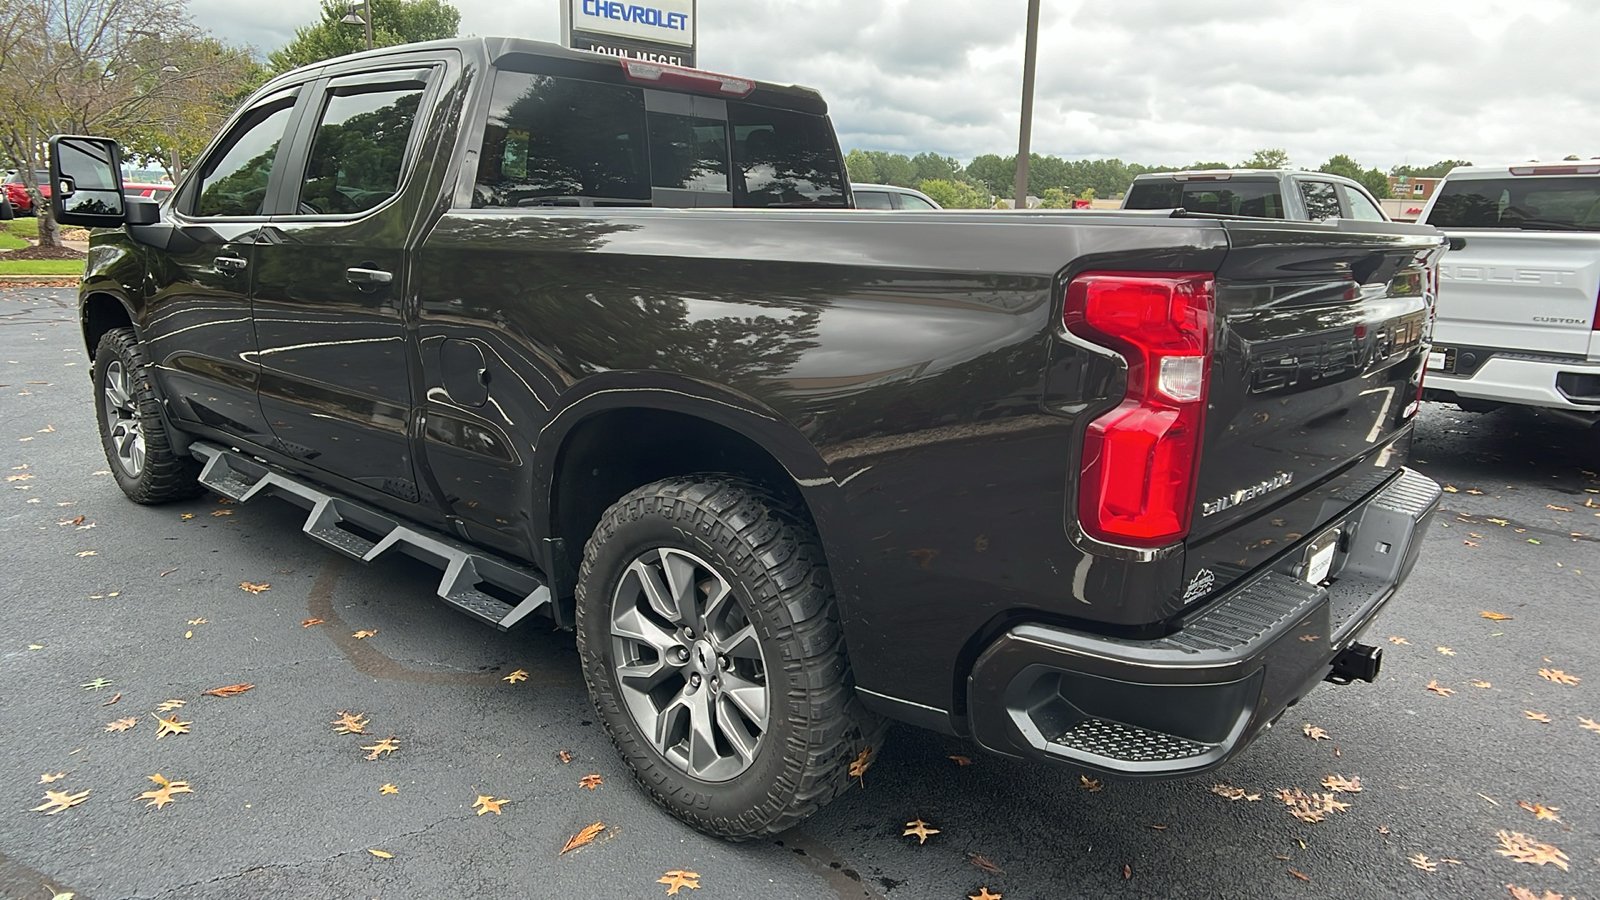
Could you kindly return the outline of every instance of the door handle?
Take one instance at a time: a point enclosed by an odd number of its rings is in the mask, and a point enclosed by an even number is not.
[[[383,270],[361,267],[353,267],[346,270],[347,279],[350,283],[360,286],[370,286],[385,285],[392,282],[392,273]]]
[[[214,263],[217,268],[233,271],[239,271],[245,269],[248,264],[246,260],[242,258],[229,256],[221,256],[214,258]]]

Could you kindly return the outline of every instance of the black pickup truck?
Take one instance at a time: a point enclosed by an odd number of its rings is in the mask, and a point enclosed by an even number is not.
[[[330,61],[276,78],[248,101],[163,204],[123,197],[115,142],[67,135],[52,140],[53,203],[61,221],[94,226],[80,304],[104,445],[119,485],[137,503],[167,502],[206,489],[243,501],[272,494],[308,509],[307,535],[363,562],[399,551],[439,566],[441,600],[502,629],[535,615],[574,629],[592,699],[620,753],[658,802],[695,827],[736,840],[784,830],[832,799],[871,758],[890,718],[968,739],[995,753],[1127,776],[1186,776],[1222,765],[1323,680],[1373,679],[1380,659],[1356,640],[1411,570],[1440,489],[1405,465],[1429,339],[1440,235],[1429,227],[1360,222],[1300,223],[1161,212],[886,212],[855,209],[824,101],[814,92],[504,38],[402,46]]]

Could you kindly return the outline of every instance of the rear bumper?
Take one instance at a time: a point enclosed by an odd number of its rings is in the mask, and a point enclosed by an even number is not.
[[[1357,638],[1410,573],[1442,491],[1435,482],[1409,469],[1339,520],[1347,536],[1327,587],[1313,585],[1293,575],[1300,556],[1292,549],[1268,570],[1193,615],[1168,637],[1145,641],[1121,640],[1043,625],[1016,625],[993,642],[978,659],[968,682],[968,702],[974,739],[990,751],[1128,776],[1153,777],[1192,775],[1218,766],[1232,757],[1328,675],[1334,658]]]
[[[1492,354],[1467,377],[1430,371],[1426,377],[1424,399],[1452,400],[1456,397],[1579,412],[1600,414],[1600,362],[1590,362],[1579,359],[1564,360],[1506,351],[1486,351]]]

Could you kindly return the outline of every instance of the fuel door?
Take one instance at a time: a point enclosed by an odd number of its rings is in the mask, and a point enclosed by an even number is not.
[[[446,339],[442,344],[440,352],[440,368],[442,385],[452,401],[463,407],[481,407],[487,402],[490,377],[482,350],[476,342],[456,339]]]

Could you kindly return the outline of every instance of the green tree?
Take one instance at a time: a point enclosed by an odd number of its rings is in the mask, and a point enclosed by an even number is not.
[[[1063,190],[1059,188],[1051,188],[1044,191],[1041,197],[1041,207],[1047,209],[1068,209],[1073,207],[1072,198]]]
[[[930,179],[920,182],[918,188],[945,208],[958,209],[987,208],[992,202],[988,194],[965,182],[942,179]]]
[[[455,37],[459,28],[460,14],[455,7],[441,0],[366,0],[371,11],[373,43],[377,47]],[[362,26],[341,22],[353,5],[342,0],[324,0],[320,19],[297,30],[292,42],[268,56],[271,70],[276,73],[365,49],[365,32]]]
[[[882,183],[879,179],[876,166],[870,155],[860,149],[853,149],[847,154],[845,162],[849,181],[860,183]]]
[[[1443,178],[1452,168],[1474,165],[1469,160],[1441,160],[1429,166],[1413,167],[1408,165],[1394,166],[1388,174],[1412,178]]]
[[[1349,178],[1362,184],[1376,199],[1384,199],[1392,196],[1387,176],[1377,168],[1363,169],[1359,163],[1349,156],[1341,154],[1328,159],[1317,171]]]
[[[1273,169],[1290,168],[1290,160],[1286,150],[1275,148],[1266,148],[1255,151],[1252,157],[1240,163],[1238,168]]]
[[[989,193],[1001,196],[1012,196],[1015,179],[1015,157],[1004,158],[995,154],[984,154],[973,159],[965,168],[966,175],[972,180],[983,185]]]

